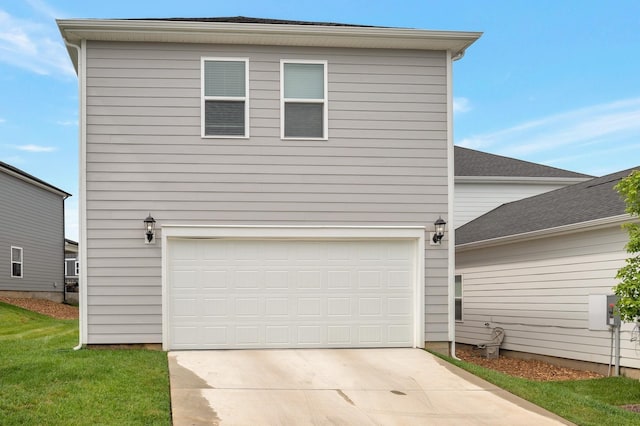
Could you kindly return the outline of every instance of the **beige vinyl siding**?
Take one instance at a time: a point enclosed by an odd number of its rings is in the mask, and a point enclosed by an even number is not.
[[[454,202],[455,228],[459,227],[476,218],[490,211],[503,204],[551,191],[566,186],[565,184],[535,183],[468,183],[456,182]]]
[[[588,330],[588,300],[590,294],[612,294],[612,287],[617,284],[616,272],[623,264],[627,254],[624,249],[628,235],[616,225],[601,229],[590,229],[578,233],[540,239],[494,247],[460,252],[456,254],[456,274],[462,274],[464,282],[464,323],[456,323],[456,340],[461,343],[476,344],[487,340],[492,327],[503,327],[506,333],[502,348],[519,351],[605,364],[609,363],[611,332]],[[640,368],[640,361],[637,355],[637,342],[630,342],[632,324],[623,324],[621,337],[622,349],[621,366]],[[483,326],[486,321],[490,327]]]
[[[63,197],[0,171],[0,291],[57,292],[62,293],[64,285],[64,218]],[[11,278],[11,246],[22,248],[22,278]]]
[[[87,150],[88,343],[161,342],[161,237],[163,224],[231,225],[334,225],[431,226],[437,217],[447,215],[447,177],[446,56],[444,52],[276,47],[89,42],[87,53]],[[200,137],[200,57],[249,58],[250,139],[204,139]],[[328,60],[329,141],[280,140],[280,59]],[[447,341],[447,254],[445,245],[426,248],[426,340]],[[144,245],[142,221],[149,213],[157,220],[157,245]]]

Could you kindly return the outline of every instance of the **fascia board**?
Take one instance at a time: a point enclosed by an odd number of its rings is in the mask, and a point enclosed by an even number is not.
[[[640,220],[637,218],[625,213],[625,214],[608,217],[556,227],[539,230],[491,239],[456,245],[456,252],[462,252],[475,249],[484,248],[519,242],[553,236],[565,235],[583,231],[589,229],[597,229],[607,227],[614,225],[621,225],[627,222],[636,222]]]
[[[40,188],[44,189],[65,199],[72,195],[68,193],[51,185],[39,180],[40,179],[34,179],[29,176],[7,168],[0,166],[0,171],[1,171],[11,176]]]
[[[485,183],[506,183],[529,184],[564,184],[569,185],[579,183],[593,179],[592,177],[581,178],[579,177],[574,178],[568,177],[520,177],[498,176],[455,176],[455,183],[474,183],[478,184]]]

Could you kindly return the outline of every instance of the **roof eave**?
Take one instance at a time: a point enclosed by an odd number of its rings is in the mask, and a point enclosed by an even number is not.
[[[71,196],[71,194],[43,181],[20,170],[12,166],[0,164],[0,171],[28,183],[46,190],[50,192],[60,196],[65,199]]]
[[[511,235],[456,245],[456,252],[462,252],[470,250],[520,242],[528,240],[532,240],[552,236],[564,235],[583,231],[587,229],[595,229],[607,227],[614,225],[621,225],[626,222],[635,221],[640,220],[626,213],[625,214],[596,219],[588,221],[576,223],[550,228]]]
[[[63,38],[68,42],[76,44],[82,40],[144,42],[202,43],[330,47],[410,49],[423,50],[449,50],[453,58],[462,55],[467,48],[481,36],[481,32],[440,31],[397,28],[373,27],[349,27],[314,25],[266,24],[244,23],[140,20],[63,19],[58,19],[57,23]]]
[[[455,183],[509,183],[532,184],[564,184],[569,185],[587,181],[593,179],[592,177],[536,177],[514,176],[455,176]]]

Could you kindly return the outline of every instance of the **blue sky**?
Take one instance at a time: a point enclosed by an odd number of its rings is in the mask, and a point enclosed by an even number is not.
[[[595,175],[600,175],[640,165],[640,2],[636,0],[601,1],[591,0],[505,0],[501,1],[421,0],[325,0],[321,2],[301,0],[168,1],[116,0],[101,2],[74,0],[3,0],[0,4],[0,159],[75,195],[78,191],[78,113],[77,80],[54,20],[58,18],[113,18],[246,16],[444,30],[483,31],[483,35],[454,66],[454,137],[456,144],[493,153]],[[67,200],[67,236],[77,240],[77,195]]]

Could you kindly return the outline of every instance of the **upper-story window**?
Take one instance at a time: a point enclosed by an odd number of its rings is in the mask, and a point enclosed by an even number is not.
[[[202,75],[201,79],[202,89],[201,109],[202,137],[236,137],[244,138],[249,137],[248,59],[236,58],[202,58]]]
[[[328,139],[327,70],[327,61],[297,60],[281,60],[281,138],[286,139]]]
[[[19,247],[11,246],[11,277],[18,278],[23,278],[23,249]]]

